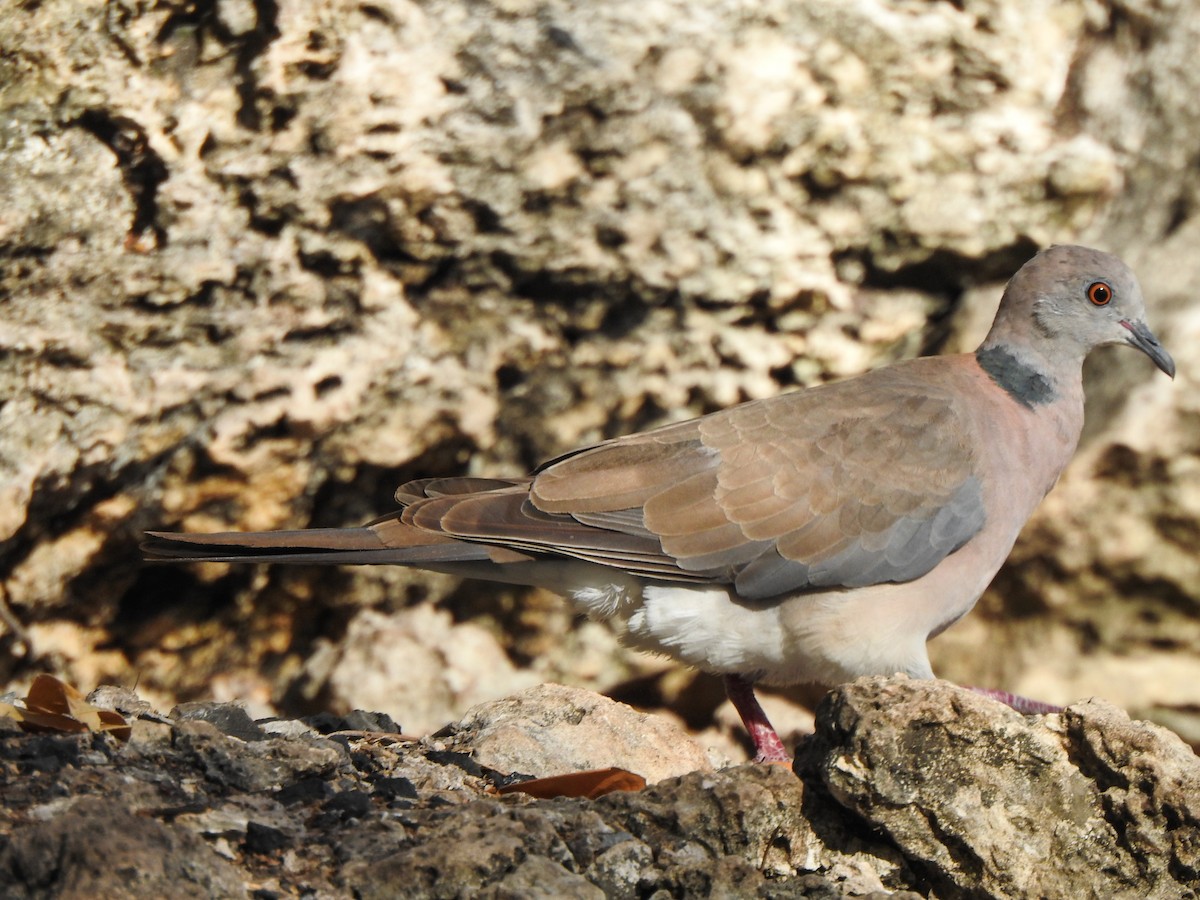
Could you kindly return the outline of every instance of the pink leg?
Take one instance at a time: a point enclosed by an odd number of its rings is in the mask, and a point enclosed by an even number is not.
[[[999,690],[975,687],[971,686],[968,689],[981,695],[998,701],[1025,715],[1038,715],[1062,712],[1062,707],[1057,706]]]
[[[727,695],[739,714],[753,741],[756,751],[755,762],[791,764],[791,758],[787,752],[782,741],[768,719],[756,698],[752,682],[743,676],[737,675],[726,675],[724,681]]]

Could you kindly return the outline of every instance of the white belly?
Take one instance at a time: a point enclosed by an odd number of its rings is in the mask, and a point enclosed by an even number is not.
[[[865,675],[886,675],[899,672],[922,678],[933,677],[925,646],[927,639],[969,611],[1008,554],[1015,534],[983,534],[923,577],[904,584],[882,584],[848,590],[830,590],[748,604],[722,586],[645,582],[620,570],[590,563],[567,561],[489,567],[488,572],[474,570],[490,564],[454,564],[444,568],[457,574],[543,586],[569,599],[577,610],[596,620],[609,620],[623,630],[622,641],[632,647],[665,655],[705,671],[721,674],[740,674],[774,684],[806,683],[837,684]]]

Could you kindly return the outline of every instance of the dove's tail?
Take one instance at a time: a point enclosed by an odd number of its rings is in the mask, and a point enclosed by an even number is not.
[[[386,544],[372,527],[355,528],[326,528],[286,531],[195,534],[164,532],[147,532],[141,548],[148,560],[158,562],[193,561],[239,563],[354,564],[385,564],[435,568],[441,564],[488,560],[487,548],[414,529],[404,529],[405,544],[398,546]]]

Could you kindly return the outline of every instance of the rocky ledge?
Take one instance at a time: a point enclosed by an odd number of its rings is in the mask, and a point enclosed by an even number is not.
[[[92,705],[115,707],[136,720],[127,742],[109,733],[27,733],[9,718],[0,734],[4,807],[0,814],[0,889],[6,897],[665,897],[699,896],[798,897],[1195,897],[1200,880],[1200,759],[1172,733],[1095,700],[1071,706],[1060,715],[1028,718],[948,684],[892,679],[863,679],[833,691],[819,707],[815,733],[800,743],[794,770],[763,764],[713,770],[694,743],[628,707],[580,690],[547,686],[473,711],[465,720],[423,740],[408,739],[383,715],[252,721],[239,706],[191,703],[160,717],[125,691],[98,690]],[[663,776],[642,790],[539,799],[519,791],[524,778],[573,771],[602,760]]]

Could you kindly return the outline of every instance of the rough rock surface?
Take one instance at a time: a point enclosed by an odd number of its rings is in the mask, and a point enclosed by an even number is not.
[[[0,726],[0,888],[5,896],[390,897],[602,897],[917,898],[1196,898],[1200,889],[1200,759],[1172,733],[1098,703],[1083,703],[1058,716],[1031,719],[947,683],[865,679],[834,691],[819,708],[816,733],[800,747],[796,769],[754,764],[669,778],[643,790],[583,799],[536,800],[518,792],[496,797],[494,788],[514,780],[466,754],[471,728],[486,732],[488,713],[480,709],[459,731],[459,750],[362,727],[370,718],[250,722],[226,704],[197,704],[159,723],[139,721],[127,746],[94,736],[31,735]],[[577,737],[596,758],[639,713],[617,710],[577,729]],[[562,708],[562,696],[522,697],[531,731]],[[662,749],[648,748],[644,759],[652,764]],[[512,710],[492,709],[512,726]]]
[[[821,786],[838,805],[887,838],[922,879],[924,888],[943,896],[1035,897],[1195,897],[1200,885],[1200,758],[1173,733],[1145,722],[1135,722],[1111,705],[1093,700],[1066,708],[1063,714],[1032,720],[968,692],[904,681],[866,680],[832,694],[818,719],[818,732],[800,749],[799,771],[819,777]]]
[[[438,731],[435,736],[450,748],[469,752],[482,764],[497,770],[522,772],[537,777],[616,766],[635,771],[650,783],[689,772],[711,768],[708,757],[680,726],[663,717],[633,713],[629,707],[585,690],[557,685],[541,685],[510,698],[474,706],[459,722]]]
[[[711,725],[719,696],[707,683],[672,683],[659,662],[619,651],[604,628],[572,629],[571,615],[546,597],[391,570],[336,572],[142,568],[135,546],[143,528],[224,529],[356,524],[388,508],[395,484],[417,474],[517,472],[571,446],[930,350],[971,328],[1004,279],[1040,244],[1075,239],[1118,251],[1142,273],[1154,323],[1181,363],[1174,386],[1131,353],[1103,355],[1094,367],[1091,442],[978,612],[933,645],[941,673],[1062,702],[1100,693],[1175,727],[1198,744],[1197,523],[1196,337],[1200,187],[1200,70],[1192,63],[1200,24],[1187,4],[1142,2],[792,2],[353,0],[118,0],[102,7],[58,2],[8,4],[0,14],[0,604],[5,682],[51,669],[80,684],[135,681],[159,706],[194,697],[241,698],[262,712],[373,707],[432,727],[532,681],[556,680],[670,700],[696,730]],[[405,607],[437,602],[439,619],[415,621]],[[368,644],[398,639],[394,660]]]

